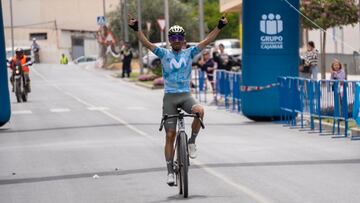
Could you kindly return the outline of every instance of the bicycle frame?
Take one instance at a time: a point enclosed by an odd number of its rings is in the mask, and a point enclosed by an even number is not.
[[[169,115],[165,114],[162,118],[161,123],[160,121],[160,126],[159,131],[162,131],[164,124],[167,119],[176,118],[178,119],[178,127],[177,132],[180,132],[180,130],[185,131],[185,127],[184,120],[185,117],[190,117],[197,118],[199,121],[202,129],[206,128],[205,127],[199,113],[191,114],[186,114],[182,112],[180,108],[178,108],[178,112],[180,113],[173,115]]]

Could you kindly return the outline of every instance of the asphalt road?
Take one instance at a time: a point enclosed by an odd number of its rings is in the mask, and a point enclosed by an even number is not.
[[[230,113],[212,106],[206,106],[205,130],[201,132],[197,140],[199,152],[198,158],[191,161],[189,198],[185,200],[177,194],[177,188],[171,188],[166,185],[166,173],[163,152],[164,134],[158,131],[161,112],[163,90],[151,90],[111,77],[109,71],[82,68],[74,66],[46,65],[36,65],[32,71],[32,92],[28,103],[16,104],[14,94],[11,95],[12,115],[11,122],[0,129],[0,202],[44,203],[141,202],[277,202],[292,203],[299,202],[360,202],[360,141],[351,141],[347,139],[338,139],[289,128],[273,123],[256,123],[248,120],[241,115]]]

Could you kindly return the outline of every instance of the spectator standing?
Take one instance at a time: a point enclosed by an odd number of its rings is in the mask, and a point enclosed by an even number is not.
[[[218,65],[218,69],[223,70],[225,70],[230,71],[232,67],[230,62],[229,57],[224,51],[225,48],[223,44],[219,44],[219,48],[214,50],[213,54],[213,58],[214,60]]]
[[[120,54],[121,54],[123,59],[122,60],[123,64],[122,65],[122,77],[123,79],[126,75],[129,79],[131,71],[131,63],[133,55],[131,49],[127,43],[125,43],[122,48]]]
[[[341,81],[346,79],[346,75],[344,70],[342,67],[342,65],[339,60],[335,59],[334,60],[331,66],[331,80],[339,80]],[[336,95],[334,99],[338,99],[340,107],[339,110],[340,115],[343,116],[343,112],[341,107],[343,106],[343,102],[344,90],[343,86],[344,84],[343,82],[339,82],[338,85],[339,85],[337,91],[335,95]],[[335,82],[332,86],[332,90],[335,91]],[[346,95],[346,90],[345,93]]]
[[[212,90],[215,95],[214,82],[214,73],[216,68],[217,70],[217,63],[211,58],[210,57],[210,52],[207,50],[206,49],[203,53],[203,58],[198,61],[198,65],[201,70],[205,72],[206,72],[207,78],[211,85]]]
[[[34,62],[35,63],[40,63],[40,57],[39,55],[40,47],[36,41],[36,38],[31,39],[33,40],[33,42],[31,46],[31,50]]]
[[[319,56],[318,50],[315,49],[315,45],[313,41],[309,41],[307,44],[307,50],[305,53],[304,59],[305,61],[305,67],[310,67],[311,77],[311,79],[316,80],[317,80],[317,76],[319,72],[318,63],[318,54]]]
[[[68,65],[68,58],[67,57],[63,52],[60,59],[60,64],[66,65],[67,63]]]
[[[346,79],[346,75],[344,69],[343,70],[342,65],[339,60],[335,59],[332,64],[331,67],[331,78],[329,79],[334,80],[344,80]]]

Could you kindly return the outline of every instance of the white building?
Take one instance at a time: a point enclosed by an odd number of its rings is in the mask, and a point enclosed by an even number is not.
[[[12,0],[14,33],[14,43],[15,47],[30,47],[33,38],[36,38],[40,48],[40,61],[46,63],[58,63],[61,53],[64,53],[72,58],[84,55],[98,55],[98,45],[95,36],[95,34],[99,27],[97,24],[97,16],[103,16],[103,3],[105,2],[106,13],[113,10],[119,5],[119,0],[41,0]],[[2,11],[4,22],[4,26],[6,47],[11,47],[11,34],[10,11],[10,0],[2,0]]]

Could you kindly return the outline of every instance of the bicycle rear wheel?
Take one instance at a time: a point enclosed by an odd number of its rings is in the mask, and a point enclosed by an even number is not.
[[[180,171],[181,184],[182,182],[181,186],[184,198],[187,198],[188,196],[188,165],[189,167],[188,161],[187,142],[187,140],[185,132],[181,132],[179,136],[180,136],[180,144],[179,151],[180,165],[179,163],[180,168],[179,173]]]

